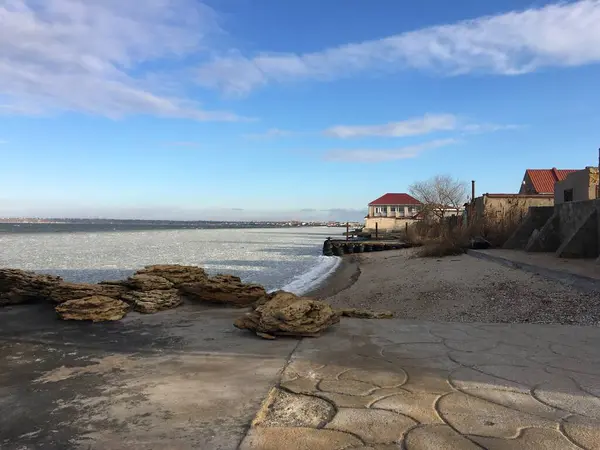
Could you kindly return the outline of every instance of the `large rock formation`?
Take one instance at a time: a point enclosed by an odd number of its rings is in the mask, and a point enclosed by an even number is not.
[[[134,310],[146,314],[150,314],[180,306],[183,302],[181,297],[176,289],[168,289],[164,290],[133,291],[123,296],[123,300],[131,304]]]
[[[47,300],[50,296],[51,290],[63,280],[60,277],[37,274],[33,272],[29,272],[16,269],[0,269],[0,306],[9,305]]]
[[[177,265],[152,265],[138,271],[133,275],[148,275],[161,277],[171,282],[175,288],[178,288],[181,284],[201,282],[207,279],[208,277],[205,271],[201,267]]]
[[[53,302],[60,304],[70,300],[73,300],[96,296],[107,297],[119,299],[131,290],[122,284],[96,284],[80,283],[62,282],[53,286],[50,293],[50,297]]]
[[[55,309],[59,317],[64,320],[69,320],[90,321],[94,322],[119,320],[124,317],[130,308],[128,304],[120,300],[102,296],[92,296],[83,298],[66,301],[56,307]]]
[[[218,275],[196,283],[188,283],[180,285],[180,293],[190,300],[243,307],[249,306],[266,298],[267,294],[264,288],[259,285],[242,283],[239,277],[228,275]]]
[[[131,277],[121,283],[123,285],[135,291],[145,292],[146,291],[174,289],[174,284],[170,281],[162,276],[136,273]]]
[[[277,292],[270,301],[258,307],[253,311],[235,321],[234,326],[241,329],[246,329],[256,332],[260,337],[269,338],[278,335],[305,336],[318,336],[321,332],[339,321],[340,317],[327,303],[309,298],[302,297],[286,292]]]
[[[176,281],[188,279],[205,279],[205,275],[203,269],[194,267],[178,266],[150,266],[137,272],[132,276],[125,280],[118,283],[131,290],[120,298],[132,305],[134,310],[142,313],[149,314],[180,306],[183,302],[178,290],[175,288],[175,284],[163,276],[164,275],[169,277]]]

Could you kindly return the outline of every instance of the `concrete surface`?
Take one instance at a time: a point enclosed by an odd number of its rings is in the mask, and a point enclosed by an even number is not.
[[[499,325],[433,323],[396,320],[367,320],[347,319],[336,331],[318,339],[303,339],[286,368],[280,383],[268,397],[241,446],[242,450],[401,449],[533,449],[556,450],[600,448],[600,328],[550,325]]]
[[[437,323],[420,321],[343,319],[341,324],[319,338],[262,340],[231,327],[231,322],[241,311],[190,307],[149,316],[131,315],[121,323],[92,325],[57,322],[47,306],[21,306],[0,310],[0,446],[3,450],[48,449],[241,449],[245,450],[396,449],[600,449],[600,328],[551,325]]]
[[[492,249],[488,250],[468,250],[469,255],[496,262],[507,266],[524,270],[586,290],[600,291],[600,267],[594,259],[575,259],[559,258],[553,253],[532,253],[521,250],[505,249]]]
[[[131,314],[122,323],[106,324],[67,323],[56,320],[52,308],[41,306],[20,306],[0,310],[0,446],[1,450],[50,449],[175,449],[235,449],[242,439],[253,417],[298,341],[287,339],[268,343],[234,328],[231,323],[243,311],[186,307],[150,316]]]

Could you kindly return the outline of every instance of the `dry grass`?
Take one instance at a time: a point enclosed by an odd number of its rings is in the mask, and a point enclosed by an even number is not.
[[[440,236],[435,238],[430,238],[424,241],[423,246],[416,252],[416,256],[423,257],[438,257],[459,255],[465,253],[469,245],[469,233],[466,228],[458,227],[451,228],[444,230]]]
[[[437,257],[458,255],[464,253],[470,245],[470,238],[481,237],[490,242],[492,247],[501,247],[520,225],[524,216],[522,207],[517,204],[510,205],[503,211],[493,216],[489,215],[468,226],[463,226],[452,220],[438,221],[423,221],[416,223],[409,227],[406,233],[405,240],[414,246],[422,247],[415,255],[425,257]]]

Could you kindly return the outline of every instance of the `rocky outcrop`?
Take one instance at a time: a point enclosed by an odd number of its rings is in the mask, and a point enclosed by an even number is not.
[[[0,269],[0,306],[3,306],[47,300],[50,296],[51,290],[63,280],[59,277],[47,275],[42,275],[31,272],[14,269]]]
[[[264,288],[259,285],[242,283],[239,277],[228,275],[218,275],[196,283],[189,283],[180,285],[180,291],[184,296],[192,301],[204,302],[241,307],[245,307],[261,301],[268,297]]]
[[[131,304],[134,310],[141,313],[150,314],[180,306],[183,302],[181,297],[176,289],[169,289],[165,290],[133,291],[124,296],[123,300]]]
[[[102,296],[91,296],[88,297],[66,301],[56,307],[55,309],[59,317],[64,320],[93,321],[91,322],[113,321],[122,319],[126,315],[130,308],[128,304],[120,300]]]
[[[97,296],[103,297],[107,297],[115,299],[119,299],[128,293],[130,289],[124,285],[116,284],[96,284],[80,283],[62,282],[52,287],[49,298],[55,303],[61,304],[67,301]]]
[[[339,322],[340,316],[326,303],[318,300],[302,297],[286,292],[278,292],[272,299],[234,322],[234,326],[240,329],[247,329],[253,331],[262,337],[267,338],[278,335],[299,336],[318,336],[322,331]]]
[[[390,319],[394,317],[393,312],[389,311],[374,311],[365,309],[347,308],[342,309],[337,309],[336,312],[339,315],[345,317],[367,319]]]
[[[168,290],[174,288],[174,284],[170,281],[162,276],[136,273],[123,282],[121,283],[125,286],[135,291],[142,291],[140,292],[159,290]]]
[[[161,277],[171,282],[176,289],[181,285],[187,283],[194,283],[201,282],[207,279],[208,277],[205,271],[201,267],[177,265],[152,265],[138,271],[133,275],[148,275]]]

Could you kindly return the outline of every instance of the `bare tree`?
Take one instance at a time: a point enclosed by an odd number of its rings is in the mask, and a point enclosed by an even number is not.
[[[438,175],[428,180],[416,182],[409,186],[409,191],[412,196],[423,203],[423,207],[426,213],[430,213],[441,219],[443,218],[448,210],[456,210],[457,214],[467,199],[467,184],[448,175]]]

